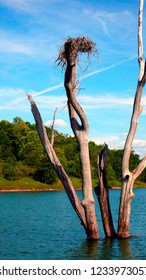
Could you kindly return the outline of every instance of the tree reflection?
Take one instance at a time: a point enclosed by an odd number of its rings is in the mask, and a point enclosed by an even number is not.
[[[101,239],[97,241],[85,241],[77,248],[72,252],[72,256],[71,257],[72,259],[89,260],[118,260],[133,259],[132,256],[130,247],[130,243],[129,239],[114,239],[108,238],[106,239]]]

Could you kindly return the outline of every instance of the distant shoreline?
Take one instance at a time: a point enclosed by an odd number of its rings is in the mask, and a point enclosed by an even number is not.
[[[60,191],[64,191],[64,188],[38,188],[34,189],[24,188],[20,189],[22,188],[18,188],[16,189],[0,189],[0,193],[9,192],[49,192]],[[115,187],[110,187],[109,190],[114,190],[121,189],[121,187],[119,186],[113,186]],[[135,186],[134,189],[137,188],[146,188],[146,186]],[[75,188],[75,190],[83,190],[80,188]],[[93,189],[94,191],[94,188]]]
[[[49,192],[53,191],[57,191],[62,190],[64,189],[57,189],[49,188],[43,189],[39,188],[41,189],[1,189],[0,192],[46,192],[51,191]]]

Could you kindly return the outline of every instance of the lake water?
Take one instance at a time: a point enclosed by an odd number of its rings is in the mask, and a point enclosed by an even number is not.
[[[130,232],[138,237],[124,240],[105,240],[101,220],[97,199],[95,198],[96,202],[100,236],[103,239],[98,241],[90,242],[86,241],[86,236],[78,218],[74,212],[64,191],[50,192],[10,193],[0,193],[0,260],[29,260],[35,260],[57,260],[76,259],[83,260],[110,259],[114,260],[127,259],[146,259],[146,189],[134,189],[135,197],[132,202],[131,223]],[[117,219],[120,191],[118,190],[110,190],[110,198],[115,225],[117,223]],[[79,190],[78,194],[81,198],[81,193]]]

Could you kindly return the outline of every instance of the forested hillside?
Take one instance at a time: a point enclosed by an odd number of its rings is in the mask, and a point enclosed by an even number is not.
[[[21,178],[28,177],[40,182],[48,184],[52,184],[58,179],[54,170],[53,170],[45,153],[36,131],[35,124],[31,124],[28,122],[24,122],[21,118],[17,117],[11,123],[3,119],[0,123],[0,176],[8,180],[17,180]],[[78,155],[78,146],[74,137],[62,134],[56,131],[55,132],[55,141],[54,146],[56,152],[66,171],[71,178],[81,178],[80,163]],[[108,163],[107,167],[109,187],[120,185],[121,173],[121,161],[123,150],[108,150]],[[91,165],[93,182],[97,185],[98,184],[97,163],[97,153],[102,149],[103,145],[97,145],[93,142],[89,142]],[[133,170],[139,162],[139,155],[132,151],[130,162],[130,169]],[[138,180],[142,182],[146,182],[146,172],[145,169]],[[47,128],[47,132],[50,138],[51,136],[51,128]]]

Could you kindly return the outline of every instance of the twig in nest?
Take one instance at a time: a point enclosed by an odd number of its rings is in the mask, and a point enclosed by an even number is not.
[[[73,61],[74,61],[75,58],[77,58],[79,53],[87,53],[88,55],[96,53],[97,51],[95,47],[95,42],[94,42],[87,37],[81,37],[73,38],[69,37],[64,44],[60,49],[60,51],[57,60],[55,61],[59,63],[57,64],[62,66],[60,67],[64,67],[67,63],[68,60]]]

